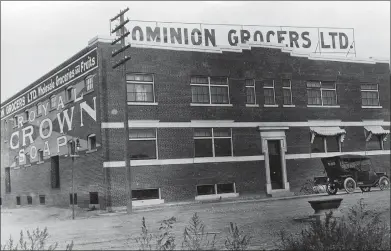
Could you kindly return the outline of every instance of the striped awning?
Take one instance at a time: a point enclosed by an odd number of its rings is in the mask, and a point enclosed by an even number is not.
[[[364,127],[367,132],[372,134],[375,135],[386,135],[390,133],[390,130],[386,130],[381,126],[366,126]]]
[[[346,134],[346,132],[345,130],[340,128],[341,127],[310,127],[311,134],[312,133],[314,133],[321,136],[336,136],[342,134]]]

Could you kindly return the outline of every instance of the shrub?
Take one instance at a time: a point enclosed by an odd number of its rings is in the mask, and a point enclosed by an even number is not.
[[[237,225],[231,222],[230,223],[229,235],[226,237],[225,244],[225,248],[228,250],[233,250],[231,251],[238,250],[247,250],[248,246],[250,243],[251,237],[248,236],[243,234],[243,232],[238,229]]]
[[[47,239],[48,241],[49,235],[49,234],[46,227],[42,231],[37,227],[31,234],[29,230],[26,231],[27,235],[27,240],[25,240],[25,236],[21,230],[20,234],[19,243],[15,245],[13,239],[10,235],[10,237],[5,244],[1,246],[1,250],[45,250]],[[56,242],[48,247],[47,250],[54,250],[58,247],[58,243]],[[70,250],[69,251],[73,249],[73,240],[71,243],[66,245],[66,250]]]
[[[192,217],[190,221],[188,226],[186,227],[185,228],[183,235],[184,239],[182,244],[182,248],[184,249],[191,250],[214,250],[215,246],[216,234],[212,234],[212,238],[208,237],[211,235],[209,233],[205,232],[205,226],[197,214],[196,212]]]
[[[324,250],[390,250],[390,232],[389,227],[386,223],[381,221],[380,213],[372,213],[366,209],[364,204],[361,199],[358,204],[349,209],[347,218],[343,217],[339,219],[334,218],[331,212],[327,214],[324,221],[311,222],[309,228],[303,230],[300,234],[295,236],[288,234],[284,231],[280,231],[279,235],[281,240],[281,248],[287,250],[315,250],[319,251]]]

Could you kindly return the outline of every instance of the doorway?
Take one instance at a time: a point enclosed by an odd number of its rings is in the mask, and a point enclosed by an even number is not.
[[[283,189],[284,187],[283,182],[284,184],[283,179],[281,153],[281,147],[280,140],[267,140],[269,161],[270,175],[271,186],[272,190],[277,189]]]

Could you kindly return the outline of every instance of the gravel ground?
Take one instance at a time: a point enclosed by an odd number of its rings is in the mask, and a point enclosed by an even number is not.
[[[297,233],[307,224],[293,220],[311,215],[314,213],[307,200],[325,199],[325,197],[312,197],[310,198],[297,198],[285,200],[275,200],[236,202],[218,202],[161,207],[156,209],[136,210],[130,216],[122,212],[118,213],[84,212],[78,209],[76,219],[71,221],[71,210],[51,207],[36,207],[13,209],[1,209],[1,235],[2,243],[11,235],[18,240],[20,230],[33,229],[37,227],[42,228],[47,227],[51,236],[50,243],[58,241],[60,250],[67,243],[74,240],[74,249],[118,249],[139,249],[133,239],[140,234],[142,216],[146,218],[147,225],[152,232],[156,232],[160,221],[174,216],[177,220],[173,230],[176,236],[177,244],[181,245],[183,230],[196,211],[206,226],[206,231],[217,232],[222,242],[218,243],[218,247],[222,248],[224,238],[228,232],[229,222],[237,223],[241,230],[252,237],[251,249],[273,249],[278,247],[279,238],[275,233],[282,229],[292,233]],[[342,194],[328,197],[343,198],[340,209],[342,214],[346,214],[347,209],[355,204],[362,198],[372,211],[381,212],[385,220],[390,222],[390,190],[386,191],[375,191],[368,193]]]

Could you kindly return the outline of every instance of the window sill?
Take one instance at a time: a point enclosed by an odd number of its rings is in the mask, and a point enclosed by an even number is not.
[[[156,102],[152,103],[144,102],[127,102],[128,105],[139,105],[143,106],[141,105],[148,106],[156,106],[159,104]]]
[[[95,89],[91,89],[83,93],[83,95],[89,94],[95,91],[93,90]]]
[[[287,107],[287,108],[291,107],[295,107],[295,105],[283,105],[283,107]]]
[[[149,199],[147,200],[134,200],[132,201],[132,205],[135,207],[151,205],[163,204],[164,203],[164,199]]]
[[[42,164],[45,162],[43,161],[39,161],[35,164],[39,164],[37,165]]]
[[[197,103],[190,103],[190,106],[201,107],[231,107],[234,105],[230,104],[213,104]]]
[[[340,105],[327,106],[317,105],[307,105],[308,108],[340,108]]]
[[[221,198],[231,198],[238,197],[239,195],[239,193],[223,193],[221,194],[202,195],[199,195],[195,197],[196,202],[197,201],[212,200],[217,200]]]
[[[92,149],[87,151],[86,150],[86,154],[93,153],[93,152],[97,152],[97,149]]]
[[[72,98],[71,100],[67,100],[65,103],[65,105],[66,105],[74,101]]]
[[[381,109],[384,107],[380,106],[362,106],[363,109]]]
[[[246,107],[259,107],[259,104],[246,104]]]
[[[266,105],[265,103],[264,107],[278,107],[280,106],[276,104],[274,105]]]

